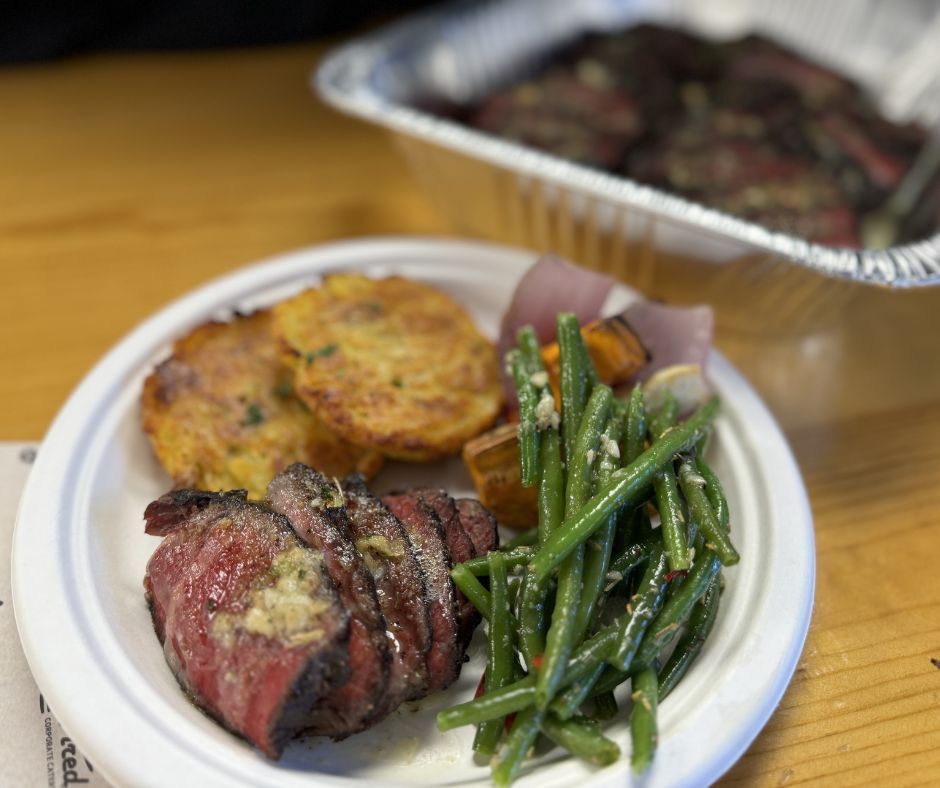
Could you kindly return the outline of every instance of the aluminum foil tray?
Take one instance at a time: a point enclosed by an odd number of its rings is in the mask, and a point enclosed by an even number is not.
[[[431,102],[460,103],[471,101],[506,83],[547,53],[585,33],[619,30],[645,21],[674,26],[705,37],[727,40],[756,32],[854,79],[872,93],[887,116],[940,128],[940,58],[934,42],[940,38],[940,8],[929,0],[829,0],[584,0],[500,0],[496,2],[447,4],[346,44],[328,56],[314,74],[315,90],[335,108],[392,130],[426,190],[463,231],[540,250],[550,248],[588,267],[610,272],[653,296],[680,301],[712,300],[722,317],[722,305],[746,301],[750,323],[800,329],[832,318],[863,282],[897,289],[940,284],[940,233],[918,242],[881,250],[858,250],[824,246],[763,227],[672,194],[479,132],[447,119],[414,108]]]

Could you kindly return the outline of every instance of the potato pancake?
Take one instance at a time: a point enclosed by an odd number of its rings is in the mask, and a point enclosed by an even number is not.
[[[275,474],[297,460],[313,466],[327,475],[341,477],[356,470],[372,477],[384,461],[380,454],[348,443],[325,426],[292,392],[293,371],[283,365],[282,353],[271,332],[271,312],[261,311],[236,317],[230,322],[208,322],[174,343],[172,356],[157,366],[145,382],[142,397],[143,425],[158,459],[178,486],[214,491],[244,488],[252,498],[264,498],[267,484]]]
[[[449,297],[427,285],[400,277],[373,279],[357,274],[337,274],[326,277],[321,287],[308,290],[274,307],[274,331],[296,367],[295,392],[327,426],[346,439],[399,459],[425,461],[458,452],[466,441],[490,425],[501,409],[502,397],[495,347],[478,331],[465,311]]]

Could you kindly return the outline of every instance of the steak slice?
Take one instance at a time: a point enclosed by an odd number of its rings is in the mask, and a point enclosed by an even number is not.
[[[353,541],[342,494],[337,485],[317,471],[296,462],[273,478],[268,487],[269,502],[274,509],[287,517],[300,540],[323,553],[326,570],[336,586],[340,599],[351,615],[349,646],[350,673],[346,682],[327,696],[314,713],[309,727],[311,732],[340,739],[366,728],[386,715],[389,710],[387,689],[391,656],[386,631],[386,622],[380,608],[373,579]]]
[[[474,545],[461,523],[454,499],[444,489],[434,488],[418,488],[399,494],[418,496],[434,510],[440,519],[447,547],[453,563],[461,563],[473,558],[476,554]],[[457,602],[459,636],[461,645],[465,650],[482,618],[474,606],[459,589],[455,589]]]
[[[414,547],[427,584],[432,641],[427,657],[429,677],[428,694],[449,686],[459,674],[463,653],[458,641],[459,632],[455,588],[449,574],[452,565],[440,520],[434,510],[418,496],[406,494],[384,496],[382,500],[403,524]]]
[[[496,518],[479,500],[467,498],[456,500],[456,506],[461,524],[473,543],[476,556],[483,556],[497,548],[499,544],[499,537]]]
[[[397,707],[401,701],[423,697],[428,687],[427,655],[432,642],[427,590],[423,572],[418,563],[416,552],[402,524],[381,500],[370,494],[361,475],[357,474],[346,479],[343,484],[344,496],[354,542],[373,576],[380,605],[386,621],[391,653],[388,696],[390,707]]]
[[[249,740],[271,758],[279,757],[287,741],[307,727],[312,709],[337,686],[344,682],[348,671],[349,618],[324,567],[322,554],[299,542],[285,518],[260,505],[247,502],[243,491],[217,494],[178,489],[149,504],[145,512],[148,533],[166,536],[148,562],[144,586],[156,630],[167,660],[181,685],[201,707],[231,730]]]

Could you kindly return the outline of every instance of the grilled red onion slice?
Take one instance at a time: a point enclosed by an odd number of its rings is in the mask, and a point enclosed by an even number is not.
[[[610,277],[572,264],[551,253],[546,253],[525,273],[518,284],[509,307],[502,320],[499,348],[501,358],[515,343],[517,329],[525,325],[532,325],[542,343],[552,342],[555,337],[556,315],[561,312],[574,312],[582,324],[596,318],[614,282]]]
[[[650,360],[640,371],[637,377],[644,381],[659,369],[680,364],[697,364],[704,367],[709,350],[711,346],[714,321],[713,310],[708,306],[683,307],[666,305],[650,301],[638,301],[627,308],[621,315],[635,332],[650,355]]]
[[[554,340],[556,315],[560,312],[574,312],[582,324],[597,318],[614,282],[611,277],[576,266],[551,253],[546,253],[530,268],[518,283],[509,307],[503,318],[499,342],[500,359],[514,346],[517,329],[532,324],[541,342],[546,343]],[[645,380],[660,369],[677,364],[696,364],[704,366],[711,345],[714,321],[712,309],[707,306],[684,307],[670,306],[650,301],[639,301],[630,305],[622,314],[650,354],[650,361],[638,374],[638,379]],[[511,380],[504,374],[504,384],[510,405],[515,404],[515,393]]]

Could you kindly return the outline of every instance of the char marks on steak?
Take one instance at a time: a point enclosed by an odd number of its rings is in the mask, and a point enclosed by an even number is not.
[[[347,681],[335,690],[319,705],[309,726],[310,732],[339,739],[366,728],[386,715],[390,709],[388,689],[391,655],[386,634],[386,622],[378,601],[374,580],[354,543],[342,494],[335,483],[310,467],[298,463],[292,465],[273,478],[268,488],[269,502],[274,509],[287,517],[300,539],[323,554],[326,570],[336,586],[341,601],[350,613],[349,661],[350,671]]]
[[[419,566],[417,553],[403,525],[379,499],[370,494],[361,475],[357,474],[346,479],[342,485],[353,539],[373,576],[379,601],[388,628],[387,633],[391,646],[391,662],[388,693],[390,707],[396,707],[402,701],[424,697],[428,687],[427,655],[432,641],[427,589],[423,572]]]
[[[471,539],[477,556],[483,556],[497,548],[499,544],[499,540],[496,517],[477,499],[456,499],[456,506],[461,524]]]
[[[179,489],[149,504],[145,513],[148,533],[166,536],[149,560],[144,585],[157,633],[176,678],[197,703],[227,727],[257,745],[268,757],[278,758],[286,742],[309,725],[311,713],[322,699],[345,682],[348,671],[349,618],[324,567],[322,554],[305,546],[297,539],[285,518],[261,505],[247,502],[242,491],[218,494]]]
[[[461,522],[454,499],[444,490],[437,488],[417,488],[396,495],[413,496],[421,499],[433,509],[440,520],[447,548],[453,564],[460,563],[475,557],[476,553],[474,544]],[[456,589],[457,612],[461,646],[465,649],[481,619],[480,615],[474,606],[459,589]]]
[[[429,677],[428,694],[450,685],[458,677],[463,655],[463,647],[459,641],[460,633],[455,587],[450,577],[451,561],[440,519],[432,507],[419,497],[406,494],[390,494],[381,499],[403,524],[415,548],[427,587],[432,637],[432,642],[427,658]]]

